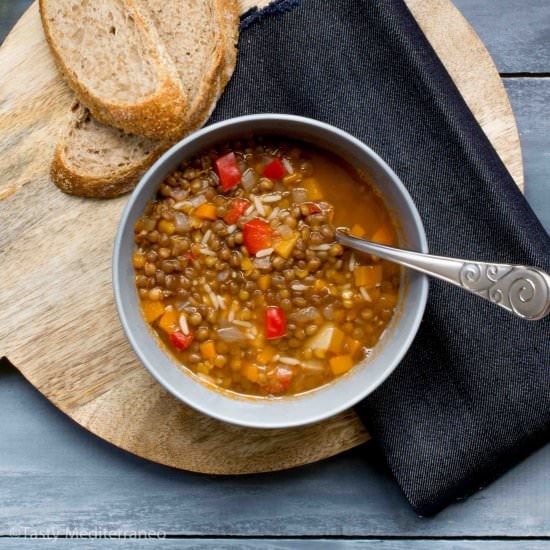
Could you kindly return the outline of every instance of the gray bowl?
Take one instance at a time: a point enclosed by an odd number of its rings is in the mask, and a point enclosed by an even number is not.
[[[131,196],[122,216],[115,241],[113,259],[113,281],[115,301],[123,328],[135,352],[143,364],[161,385],[183,402],[208,415],[233,424],[259,428],[282,428],[313,423],[334,415],[352,406],[373,392],[393,371],[408,349],[416,333],[424,311],[428,290],[427,276],[403,270],[400,300],[398,310],[383,338],[377,345],[372,356],[329,385],[298,396],[269,399],[240,396],[208,386],[189,371],[179,368],[174,360],[160,345],[141,315],[134,280],[132,257],[134,246],[134,224],[154,196],[161,181],[180,164],[183,159],[190,158],[213,145],[248,133],[276,135],[300,139],[329,150],[339,155],[359,170],[365,172],[384,197],[386,204],[400,223],[399,236],[401,246],[424,252],[428,251],[424,229],[415,205],[401,181],[382,159],[368,147],[350,135],[332,126],[307,118],[276,114],[263,114],[234,118],[205,128],[189,136],[171,148],[149,169]]]

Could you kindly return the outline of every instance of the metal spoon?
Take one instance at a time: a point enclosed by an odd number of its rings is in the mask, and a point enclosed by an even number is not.
[[[542,270],[527,266],[487,263],[425,254],[379,244],[350,235],[348,228],[336,228],[336,239],[343,245],[359,251],[369,253],[451,283],[479,296],[526,320],[536,320],[541,319],[550,313],[550,275]]]

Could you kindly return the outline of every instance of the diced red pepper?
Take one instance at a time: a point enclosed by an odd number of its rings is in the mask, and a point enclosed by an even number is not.
[[[242,216],[249,206],[250,202],[244,199],[238,198],[233,201],[230,209],[224,218],[224,220],[228,225],[232,225],[236,223],[241,216]]]
[[[286,319],[283,310],[278,306],[268,306],[265,311],[265,335],[268,340],[280,338],[286,336]]]
[[[308,208],[310,216],[312,214],[314,214],[321,213],[322,211],[321,207],[316,203],[311,202],[306,204]]]
[[[266,221],[256,218],[247,222],[243,227],[243,241],[247,250],[250,255],[255,255],[258,251],[266,249],[271,247],[273,243],[273,231],[270,225]]]
[[[229,191],[235,187],[241,180],[241,173],[234,153],[232,152],[218,158],[215,162],[216,170],[219,177],[222,190],[225,192]]]
[[[283,178],[285,174],[285,170],[284,166],[279,158],[275,158],[266,165],[263,171],[262,175],[268,178],[277,180]]]
[[[192,262],[196,260],[196,257],[192,251],[190,251],[189,253],[188,251],[187,257],[190,262]]]
[[[193,340],[193,333],[186,334],[178,330],[173,332],[169,335],[169,340],[172,345],[177,349],[181,351],[187,349]]]
[[[275,371],[273,378],[269,382],[267,386],[268,391],[273,394],[281,394],[289,388],[293,378],[294,374],[292,370],[288,367],[284,366],[278,366]]]

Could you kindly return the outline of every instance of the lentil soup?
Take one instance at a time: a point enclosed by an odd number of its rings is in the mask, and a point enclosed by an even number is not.
[[[134,277],[144,317],[181,367],[218,386],[244,395],[273,396],[298,394],[326,384],[345,373],[370,354],[391,321],[398,301],[401,272],[398,265],[345,249],[334,240],[336,226],[348,226],[353,234],[385,244],[396,245],[396,230],[386,207],[374,188],[340,158],[308,144],[264,137],[226,144],[185,161],[161,183],[157,194],[135,226]]]

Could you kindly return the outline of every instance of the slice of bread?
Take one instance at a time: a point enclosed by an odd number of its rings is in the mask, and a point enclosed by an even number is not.
[[[50,171],[51,177],[55,184],[66,193],[84,197],[109,198],[115,197],[132,189],[136,182],[136,177],[144,172],[160,155],[167,146],[163,147],[159,141],[126,133],[111,126],[104,125],[93,118],[88,109],[75,102],[66,128],[56,147]]]
[[[76,105],[68,124],[57,146],[51,168],[51,177],[59,188],[68,193],[86,197],[107,198],[117,196],[131,190],[145,170],[172,144],[173,140],[153,141],[141,139],[124,133],[95,121],[86,109]],[[215,16],[222,30],[222,63],[217,63],[216,58],[207,60],[203,70],[206,75],[213,74],[213,80],[203,99],[196,99],[196,110],[186,128],[181,131],[179,138],[199,128],[207,121],[232,74],[236,63],[236,44],[238,37],[238,6],[235,0],[215,0],[216,9]],[[198,91],[202,87],[199,80]],[[168,21],[167,28],[172,28]],[[186,70],[182,63],[181,70]]]
[[[186,96],[189,98],[188,115],[181,125],[180,136],[186,128],[200,113],[205,106],[208,98],[224,60],[224,31],[221,18],[225,3],[218,0],[181,1],[151,0],[135,0],[145,10],[149,10],[159,35],[173,61],[180,76]]]
[[[129,132],[153,138],[162,138],[178,131],[187,113],[188,102],[176,66],[159,36],[151,14],[139,0],[40,0],[40,12],[46,37],[61,73],[75,92],[81,103],[87,106],[98,120]]]

